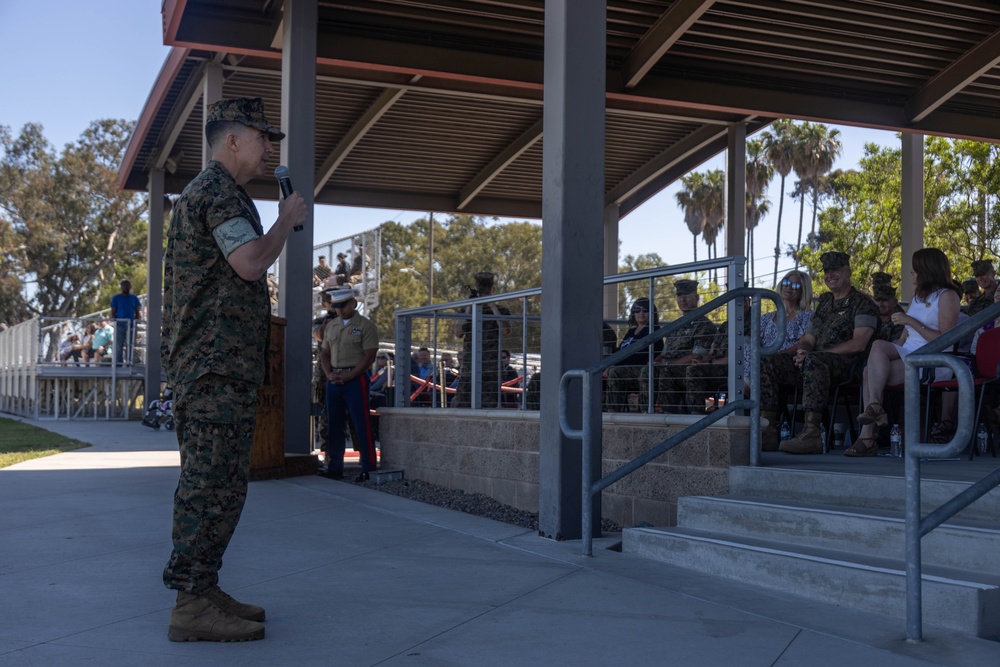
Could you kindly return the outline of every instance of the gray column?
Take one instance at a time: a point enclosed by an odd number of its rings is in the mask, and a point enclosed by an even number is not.
[[[614,275],[619,272],[619,220],[620,208],[616,203],[605,208],[604,223],[604,276]],[[618,315],[618,285],[604,287],[604,319],[616,319]]]
[[[558,403],[560,378],[565,371],[584,368],[596,362],[600,356],[602,297],[601,273],[603,268],[606,9],[605,0],[548,0],[545,4],[544,125],[543,170],[543,279],[542,350],[544,368],[541,392],[539,527],[541,535],[557,540],[581,537],[581,443],[563,437],[559,426]],[[595,479],[600,475],[601,414],[599,407],[588,425],[596,435],[593,471]],[[569,420],[575,427],[581,423],[581,390],[576,383],[570,396]],[[600,532],[600,497],[594,504],[593,520],[594,532]],[[594,382],[591,400],[600,406],[600,380]]]
[[[303,196],[311,213],[314,205],[316,65],[317,0],[284,0],[281,114],[282,129],[288,135],[281,143],[281,163],[288,167],[293,185]],[[279,269],[279,314],[287,319],[285,342],[285,451],[292,453],[309,453],[311,446],[309,407],[312,362],[311,339],[313,218],[310,213],[301,231],[291,233],[281,254]]]
[[[203,117],[202,127],[204,127],[208,112],[209,105],[221,99],[223,88],[223,71],[220,64],[213,62],[207,62],[204,69],[202,102],[203,104]],[[211,158],[211,149],[202,132],[203,158],[203,167],[207,165]]]
[[[742,256],[744,252],[746,205],[746,125],[742,123],[732,123],[728,128],[727,171],[726,196],[727,201],[726,232],[726,254],[730,256]]]
[[[162,325],[163,247],[165,220],[165,203],[164,170],[155,169],[150,172],[148,187],[149,205],[149,226],[147,236],[147,249],[146,360],[144,394],[145,408],[153,400],[159,399],[162,369],[160,349]]]
[[[913,286],[908,278],[912,263],[912,254],[925,245],[923,237],[925,222],[924,218],[923,147],[924,135],[903,132],[901,136],[902,144],[901,259],[901,274],[899,281],[902,301],[911,301],[913,296]]]

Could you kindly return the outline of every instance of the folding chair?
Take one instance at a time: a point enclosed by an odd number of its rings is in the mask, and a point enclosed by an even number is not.
[[[974,363],[973,375],[974,391],[978,392],[975,417],[975,424],[979,424],[982,417],[982,409],[986,394],[992,390],[994,383],[1000,380],[1000,327],[983,331],[978,340]],[[952,380],[933,382],[928,386],[928,395],[934,391],[944,392],[957,390],[958,386],[957,380]],[[977,453],[973,435],[973,440],[970,455],[970,461]],[[987,429],[993,431],[995,420],[987,418]],[[996,457],[995,436],[990,447],[992,455]]]

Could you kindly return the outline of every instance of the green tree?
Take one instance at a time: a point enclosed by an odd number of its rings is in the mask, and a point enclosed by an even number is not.
[[[777,277],[781,239],[781,227],[786,179],[792,170],[795,151],[794,123],[789,119],[779,119],[773,123],[768,131],[763,136],[767,158],[773,168],[781,177],[780,187],[776,242],[774,250],[774,275],[771,287],[777,287]]]
[[[528,222],[491,225],[486,218],[464,215],[453,215],[442,221],[434,219],[434,303],[441,303],[468,298],[474,274],[480,271],[490,271],[496,274],[496,293],[539,287],[541,283],[541,226]],[[422,218],[408,225],[388,221],[382,225],[382,275],[378,307],[373,310],[372,316],[383,339],[392,338],[395,327],[395,310],[428,305],[428,277],[430,258],[428,218]],[[425,322],[415,320],[413,330],[414,342],[430,343]],[[442,319],[438,321],[439,342],[451,341],[451,319]],[[521,302],[504,303],[514,314],[521,311]],[[511,336],[520,336],[519,328]]]
[[[14,275],[37,287],[24,304],[33,315],[72,316],[107,306],[111,295],[118,291],[117,279],[129,277],[138,293],[145,283],[146,202],[143,196],[117,189],[117,170],[133,126],[129,121],[108,119],[91,122],[78,141],[68,145],[57,155],[44,137],[41,125],[28,123],[16,137],[5,125],[0,127],[0,239],[6,275]],[[0,313],[0,321],[9,315]]]
[[[751,284],[755,276],[754,260],[754,230],[762,218],[769,210],[770,205],[765,196],[768,185],[774,174],[774,168],[767,159],[766,146],[764,141],[760,139],[751,139],[746,145],[747,164],[746,169],[746,200],[745,225],[747,233],[746,254],[749,263]]]

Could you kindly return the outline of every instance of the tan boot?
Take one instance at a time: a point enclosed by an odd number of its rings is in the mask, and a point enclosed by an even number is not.
[[[805,425],[801,432],[794,438],[780,442],[779,451],[794,454],[822,454],[822,438],[819,426],[822,419],[822,414],[806,412],[805,417]]]
[[[761,418],[768,420],[768,425],[761,428],[761,449],[768,452],[779,451],[780,435],[777,425],[777,421],[780,414],[776,411],[761,411]]]
[[[207,595],[196,595],[178,591],[176,606],[172,609],[170,623],[168,630],[168,638],[172,641],[197,641],[201,640],[225,642],[250,641],[264,638],[264,626],[257,622],[245,620],[219,608]]]
[[[217,586],[215,586],[204,593],[216,606],[225,611],[244,620],[261,622],[265,620],[265,610],[260,606],[242,603],[238,601],[223,591]]]

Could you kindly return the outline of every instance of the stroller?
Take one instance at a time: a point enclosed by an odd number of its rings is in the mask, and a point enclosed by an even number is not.
[[[162,398],[151,402],[142,421],[143,425],[159,430],[162,424],[167,430],[173,430],[175,425],[172,409],[172,389],[168,387],[164,390]]]

